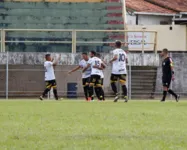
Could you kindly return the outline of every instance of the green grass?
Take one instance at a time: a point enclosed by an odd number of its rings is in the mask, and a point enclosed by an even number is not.
[[[0,150],[50,150],[99,150],[103,149],[110,150],[178,150],[187,149],[187,102],[183,101],[178,103],[169,101],[161,104],[159,101],[131,101],[127,104],[122,102],[114,103],[112,101],[102,102],[66,101],[42,101],[30,100],[26,101],[22,100],[12,100],[6,101],[1,100],[0,103]]]

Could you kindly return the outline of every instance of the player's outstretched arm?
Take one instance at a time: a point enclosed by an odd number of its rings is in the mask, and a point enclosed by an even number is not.
[[[67,73],[70,74],[82,68],[79,66],[76,67]]]

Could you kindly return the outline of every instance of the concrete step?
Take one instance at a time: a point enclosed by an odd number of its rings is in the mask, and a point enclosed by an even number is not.
[[[146,80],[130,80],[132,81],[131,84],[134,85],[138,86],[139,85],[145,85],[143,84],[148,85],[146,84],[154,85],[155,84],[155,80],[148,80],[144,79]]]
[[[134,87],[145,88],[149,88],[154,86],[156,84],[152,83],[146,83],[142,84],[132,83],[131,85],[134,89]]]
[[[135,72],[132,71],[131,75],[134,76],[155,76],[156,74],[156,72],[137,72],[139,71]]]
[[[153,93],[154,92],[154,88],[153,87],[151,88],[152,87],[146,88],[136,87],[132,87],[134,88],[131,88],[132,93],[137,94],[146,94]]]

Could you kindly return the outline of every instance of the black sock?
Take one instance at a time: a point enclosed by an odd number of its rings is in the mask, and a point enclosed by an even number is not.
[[[53,92],[56,100],[58,100],[58,98],[57,89],[55,88],[53,88]]]
[[[128,96],[127,95],[127,89],[126,85],[122,85],[122,88],[124,97]]]
[[[84,86],[84,94],[86,99],[88,99],[89,86]]]
[[[99,98],[100,100],[104,100],[105,98],[104,91],[102,87],[98,87],[99,94]]]
[[[89,86],[89,97],[93,97],[94,91],[93,86]]]
[[[117,92],[117,88],[115,82],[112,82],[111,85],[112,89],[116,96]]]
[[[50,90],[51,89],[46,88],[43,93],[42,96],[45,97],[46,95]]]
[[[163,91],[163,96],[162,101],[165,101],[167,95],[167,91]]]
[[[174,94],[174,90],[173,92],[170,88],[168,91],[168,93],[172,94],[175,98],[177,98],[177,94],[175,92]]]
[[[93,88],[95,89],[95,93],[98,99],[100,99],[99,88],[97,87]]]
[[[103,100],[105,100],[105,94],[103,88],[101,86]]]

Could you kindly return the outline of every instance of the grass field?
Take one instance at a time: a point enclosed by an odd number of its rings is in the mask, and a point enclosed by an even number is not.
[[[120,103],[114,103],[111,101],[102,102],[68,101],[42,101],[30,100],[26,101],[22,100],[7,100],[9,101],[2,100],[0,103],[0,150],[19,150],[23,149],[28,150],[60,150],[64,149],[69,150],[99,150],[103,149],[110,150],[178,150],[187,149],[187,102],[183,101],[177,103],[173,101],[169,101],[161,104],[159,101],[131,101],[128,103],[118,102]]]

